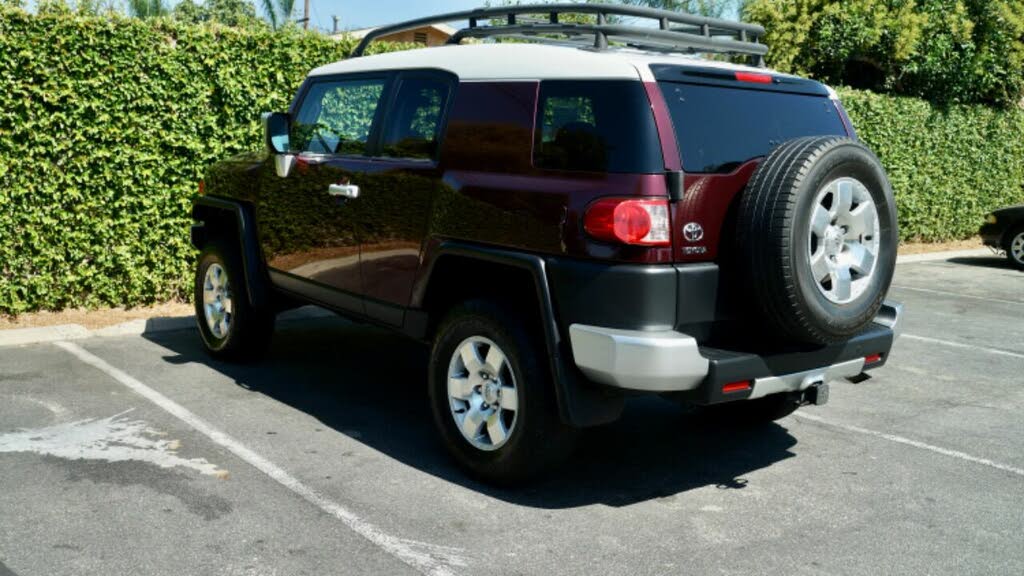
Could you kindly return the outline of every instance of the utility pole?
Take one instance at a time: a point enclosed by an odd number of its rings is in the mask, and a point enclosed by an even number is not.
[[[310,11],[310,0],[304,0],[304,21],[303,26],[306,31],[309,27]]]

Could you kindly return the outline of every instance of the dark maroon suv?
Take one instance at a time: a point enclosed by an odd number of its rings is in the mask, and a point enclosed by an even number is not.
[[[894,271],[897,231],[892,191],[877,158],[859,142],[833,90],[816,82],[763,69],[762,27],[640,8],[594,5],[498,7],[416,21],[376,30],[352,58],[311,71],[287,113],[265,114],[266,151],[225,160],[210,169],[194,209],[193,243],[201,250],[194,293],[199,327],[205,346],[218,358],[255,358],[268,348],[277,311],[306,302],[320,305],[351,318],[393,329],[432,346],[428,380],[433,414],[441,434],[457,461],[481,478],[507,482],[526,477],[566,455],[576,430],[614,421],[630,394],[656,393],[725,417],[767,421],[828,399],[828,382],[883,366],[898,331],[901,307],[884,301]],[[448,46],[360,57],[372,38],[436,22],[466,22]],[[590,15],[589,23],[562,24],[567,12]]]

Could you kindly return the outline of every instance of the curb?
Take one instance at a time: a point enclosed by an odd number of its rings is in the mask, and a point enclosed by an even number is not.
[[[133,320],[112,326],[91,330],[77,324],[73,324],[4,330],[0,330],[0,347],[7,347],[70,340],[148,335],[194,329],[196,320],[193,315],[183,317],[162,317]],[[333,312],[312,305],[285,312],[278,316],[278,321],[287,322],[335,316]]]
[[[998,257],[988,248],[951,251],[918,254],[900,255],[897,258],[897,264],[905,264],[923,262],[941,261],[961,257],[970,257],[987,256]]]

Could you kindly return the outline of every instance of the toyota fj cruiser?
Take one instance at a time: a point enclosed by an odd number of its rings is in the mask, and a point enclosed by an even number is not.
[[[277,311],[297,303],[314,303],[359,321],[389,327],[432,346],[428,379],[432,412],[442,437],[457,461],[477,476],[505,483],[528,476],[567,453],[574,430],[614,421],[631,393],[660,394],[725,415],[768,420],[828,399],[828,383],[883,366],[898,331],[901,306],[884,301],[894,270],[898,235],[893,195],[880,162],[858,139],[834,91],[820,83],[764,69],[761,26],[627,6],[588,4],[489,8],[408,22],[371,32],[350,59],[314,69],[301,86],[288,113],[264,114],[266,152],[229,159],[210,168],[193,209],[193,244],[201,250],[194,287],[198,326],[207,350],[218,358],[253,358],[268,348]],[[372,39],[434,22],[469,22],[446,46],[363,57]],[[567,13],[590,15],[590,23],[563,24]]]

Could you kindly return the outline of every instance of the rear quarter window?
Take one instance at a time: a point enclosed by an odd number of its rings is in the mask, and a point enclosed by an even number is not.
[[[847,135],[842,119],[835,105],[827,96],[775,92],[751,89],[662,81],[660,85],[674,124],[684,170],[693,173],[729,173],[750,160],[767,155],[776,146],[791,139],[804,136]]]
[[[664,170],[664,161],[650,103],[641,82],[623,81],[546,81],[541,84],[535,130],[534,165],[539,168],[574,171],[624,173],[656,173]]]

